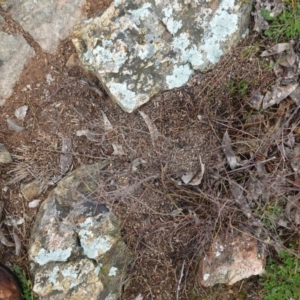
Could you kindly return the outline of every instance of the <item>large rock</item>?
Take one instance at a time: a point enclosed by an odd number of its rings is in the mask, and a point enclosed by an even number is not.
[[[74,26],[85,18],[85,14],[83,10],[87,0],[24,0],[14,0],[9,11],[13,19],[21,25],[25,31],[29,32],[34,39],[41,47],[45,51],[49,53],[55,53],[58,47],[60,41],[68,37],[72,33]],[[4,1],[7,6],[9,1]]]
[[[115,0],[107,10],[100,16],[85,22],[74,33],[73,42],[79,54],[80,59],[84,66],[96,74],[109,94],[125,111],[130,112],[149,100],[154,95],[162,91],[180,87],[186,83],[195,70],[205,71],[210,68],[237,42],[247,29],[252,3],[248,1],[222,0],[218,1],[164,0]]]
[[[256,238],[247,233],[236,236],[228,236],[224,238],[218,238],[214,240],[209,250],[200,262],[199,283],[206,287],[215,285],[219,283],[227,284],[231,285],[241,280],[254,275],[261,275],[264,271],[266,260],[266,253],[264,245],[259,242]]]
[[[21,73],[27,61],[35,55],[34,50],[28,45],[26,41],[22,36],[16,35],[11,35],[0,31],[0,106],[4,104],[6,99],[10,97],[13,91],[13,88]],[[22,55],[19,54],[22,53]]]
[[[33,228],[29,246],[29,258],[33,264],[31,272],[34,279],[33,289],[39,296],[41,300],[50,299],[56,300],[65,299],[84,300],[88,299],[113,300],[119,298],[126,271],[126,266],[131,260],[131,254],[122,240],[119,226],[121,221],[103,204],[98,203],[95,199],[90,198],[96,190],[104,168],[109,164],[105,161],[97,164],[82,167],[66,176],[50,194],[40,208]]]

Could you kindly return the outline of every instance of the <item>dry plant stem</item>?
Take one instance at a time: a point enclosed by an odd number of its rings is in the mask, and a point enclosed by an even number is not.
[[[179,298],[180,286],[183,276],[183,273],[185,265],[185,261],[186,263],[185,259],[182,265],[180,276],[177,287],[176,294],[176,300],[180,299]]]

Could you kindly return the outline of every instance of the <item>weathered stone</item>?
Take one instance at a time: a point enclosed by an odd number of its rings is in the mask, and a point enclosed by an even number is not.
[[[26,0],[24,1],[14,1],[10,11],[12,18],[17,22],[28,32],[29,32],[34,39],[41,47],[45,51],[49,53],[55,53],[58,47],[60,41],[68,37],[72,33],[74,26],[85,18],[83,10],[86,0],[38,0],[40,1],[32,0]]]
[[[27,201],[31,201],[38,198],[41,193],[43,188],[43,184],[38,180],[35,180],[27,184],[21,184],[21,192],[24,197]]]
[[[12,161],[12,159],[10,153],[9,153],[4,145],[0,143],[0,163],[4,164],[9,163],[13,162]]]
[[[257,239],[249,234],[245,233],[235,237],[227,237],[221,240],[220,238],[216,239],[212,244],[209,251],[200,262],[199,282],[204,286],[212,286],[219,283],[227,284],[231,285],[242,279],[247,278],[253,275],[260,275],[264,272],[264,268],[266,260],[266,254],[265,249],[262,245],[258,243]]]
[[[39,295],[40,299],[79,299],[117,299],[120,295],[123,280],[126,273],[126,267],[133,257],[122,240],[119,227],[120,222],[116,216],[110,212],[106,206],[90,199],[92,192],[96,190],[103,171],[108,165],[108,161],[84,166],[72,172],[63,179],[59,183],[42,205],[38,213],[29,244],[29,257],[34,266],[31,271],[34,278],[33,290]]]
[[[7,10],[12,6],[12,1],[14,0],[0,0],[0,6],[2,9],[6,11]]]
[[[103,14],[82,24],[74,33],[73,42],[79,54],[79,58],[85,67],[95,72],[112,99],[116,101],[125,111],[130,112],[149,100],[154,95],[162,91],[180,87],[186,83],[195,70],[205,71],[217,63],[221,56],[229,50],[247,30],[252,3],[248,1],[221,0],[217,1],[156,0],[115,0]]]
[[[35,54],[34,50],[28,45],[26,41],[22,36],[16,35],[10,35],[6,33],[0,31],[0,105],[4,104],[6,99],[10,97],[13,91],[13,88],[21,73],[27,60],[33,57]],[[19,54],[22,53],[22,55]]]

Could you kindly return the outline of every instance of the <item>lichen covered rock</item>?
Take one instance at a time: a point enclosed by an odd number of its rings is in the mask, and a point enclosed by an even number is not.
[[[130,112],[149,100],[154,95],[162,91],[180,87],[186,83],[195,70],[205,71],[213,66],[220,58],[245,32],[249,22],[251,6],[251,1],[222,0],[218,1],[158,0],[115,0],[103,14],[82,24],[74,33],[73,42],[78,51],[81,62],[88,69],[94,71],[111,97],[126,111]]]
[[[40,299],[85,299],[115,299],[119,297],[123,281],[126,274],[126,267],[133,257],[121,238],[119,225],[120,221],[105,205],[89,199],[91,192],[96,190],[101,174],[109,162],[105,161],[97,164],[82,167],[66,176],[50,194],[41,207],[38,214],[32,232],[29,248],[29,257],[33,267],[31,271],[34,279],[33,290],[39,295]]]

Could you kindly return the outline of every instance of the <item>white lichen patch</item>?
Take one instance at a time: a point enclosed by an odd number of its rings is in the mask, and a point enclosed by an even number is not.
[[[205,275],[204,273],[203,280],[206,281],[210,276],[210,274],[206,273]]]
[[[182,21],[180,20],[178,21],[174,20],[173,16],[173,12],[172,8],[168,7],[170,8],[164,8],[163,11],[165,15],[165,16],[162,20],[165,24],[169,32],[173,35],[175,35],[182,26]]]
[[[81,228],[78,233],[78,238],[79,236],[81,246],[85,255],[89,258],[94,259],[98,258],[109,250],[115,242],[113,237],[108,235],[103,235],[101,224],[96,221],[92,218],[87,218],[85,222],[79,225]],[[111,229],[108,227],[107,230]],[[106,224],[108,226],[111,224]]]
[[[70,248],[64,249],[60,249],[47,252],[46,250],[42,248],[38,253],[37,256],[33,257],[34,260],[40,265],[44,265],[48,263],[49,262],[65,262],[70,257],[72,250],[71,246]]]
[[[57,285],[58,284],[57,279],[57,275],[59,271],[59,267],[57,266],[56,265],[50,273],[49,272],[48,278],[49,282],[53,284],[53,285]]]
[[[75,279],[78,277],[78,272],[81,270],[76,270],[76,269],[70,266],[68,267],[64,269],[63,268],[61,272],[64,277],[71,277]]]
[[[104,237],[99,237],[91,241],[89,241],[83,234],[80,239],[81,245],[84,251],[84,256],[85,254],[88,258],[95,259],[107,252],[112,247],[113,243],[113,242],[112,238],[108,236]]]
[[[129,14],[131,15],[131,19],[138,25],[140,24],[140,20],[143,20],[147,18],[151,12],[150,12],[149,8],[151,8],[151,4],[149,3],[144,3],[141,7],[141,8],[134,10],[129,10]]]
[[[223,0],[215,13],[213,17],[210,21],[204,35],[203,41],[204,43],[200,47],[206,54],[207,59],[213,64],[217,63],[221,56],[223,55],[222,44],[238,29],[238,15],[235,13],[229,13],[228,10],[233,9],[235,5],[234,4],[234,0]]]
[[[116,40],[114,43],[110,40],[103,39],[101,42],[101,45],[96,46],[92,51],[92,57],[90,53],[86,56],[90,64],[92,58],[95,64],[97,64],[100,68],[104,68],[107,72],[118,73],[120,69],[125,62],[127,58],[126,44],[120,40]]]
[[[110,82],[112,83],[108,83],[108,86],[112,95],[113,95],[115,99],[119,99],[125,109],[130,112],[131,111],[136,107],[136,101],[137,101],[136,97],[136,93],[127,88],[127,84],[125,83],[120,83]]]
[[[188,64],[184,65],[178,66],[174,66],[173,72],[174,73],[166,77],[166,80],[168,88],[171,89],[180,87],[186,83],[191,75],[192,75],[194,71],[192,70]]]
[[[116,276],[117,274],[118,268],[114,267],[111,267],[109,271],[108,276]]]

